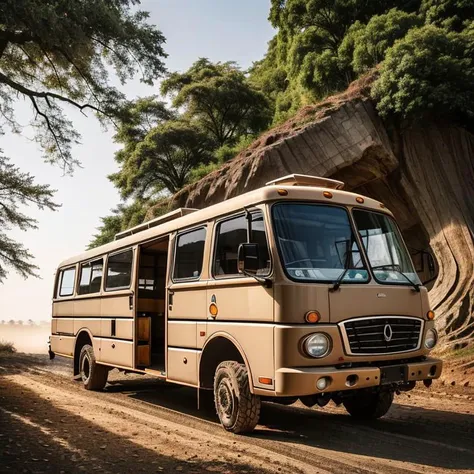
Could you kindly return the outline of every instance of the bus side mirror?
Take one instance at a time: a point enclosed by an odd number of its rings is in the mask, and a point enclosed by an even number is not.
[[[238,272],[241,274],[248,274],[255,275],[259,269],[259,249],[258,244],[252,243],[245,243],[239,245],[238,252]]]

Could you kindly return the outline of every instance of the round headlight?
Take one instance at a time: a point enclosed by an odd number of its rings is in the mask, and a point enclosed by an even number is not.
[[[424,344],[427,349],[431,349],[436,345],[438,338],[437,332],[435,329],[429,328],[426,333]]]
[[[328,335],[321,333],[316,333],[309,336],[304,340],[303,347],[305,351],[309,356],[318,358],[322,357],[326,355],[330,352],[331,346],[331,341]]]

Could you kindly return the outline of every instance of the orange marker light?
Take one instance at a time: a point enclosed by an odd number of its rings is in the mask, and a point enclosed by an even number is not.
[[[386,206],[382,203],[380,203],[380,207],[383,209],[385,209]]]
[[[361,204],[364,203],[364,198],[360,197],[356,197],[356,201]]]
[[[267,385],[272,385],[273,382],[271,378],[261,377],[258,378],[259,383]]]
[[[332,193],[328,191],[324,191],[323,194],[323,196],[329,199],[332,199],[333,195]]]
[[[433,320],[435,317],[435,313],[431,310],[430,309],[427,313],[427,317],[429,320]]]
[[[211,303],[209,307],[209,311],[211,315],[215,317],[218,313],[218,309],[216,305],[217,304]]]
[[[321,317],[318,311],[308,311],[305,315],[305,321],[308,323],[316,323],[320,321]]]
[[[288,195],[288,191],[284,189],[278,189],[277,191],[279,195],[283,196],[287,196]]]

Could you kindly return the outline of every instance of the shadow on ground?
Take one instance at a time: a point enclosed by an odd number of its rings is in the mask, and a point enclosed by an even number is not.
[[[96,471],[108,473],[160,472],[182,471],[188,473],[200,473],[205,471],[247,473],[256,472],[255,468],[244,463],[234,463],[199,460],[180,460],[160,454],[151,449],[147,449],[120,435],[103,430],[80,416],[61,409],[27,389],[0,378],[0,451],[1,455],[0,472],[13,472],[75,473]]]
[[[428,409],[416,406],[394,405],[388,415],[380,420],[364,423],[357,422],[347,415],[326,413],[322,410],[287,407],[270,403],[263,403],[261,425],[251,436],[260,439],[308,446],[332,451],[337,460],[337,452],[354,454],[414,463],[441,468],[458,469],[472,469],[474,465],[474,414],[460,414],[450,411]],[[213,404],[212,395],[208,392],[201,392],[200,410],[197,409],[197,401],[196,390],[147,379],[141,380],[121,380],[108,385],[107,392],[119,392],[131,398],[140,400],[150,404],[194,416],[206,421],[218,424]],[[446,400],[447,407],[450,400]]]

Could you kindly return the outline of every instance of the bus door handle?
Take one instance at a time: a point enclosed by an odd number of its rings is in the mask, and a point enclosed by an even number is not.
[[[129,295],[129,309],[132,310],[133,310],[134,304],[134,294],[132,293],[133,294]]]
[[[170,290],[169,289],[168,296],[168,302],[169,306],[172,306],[173,305],[173,301],[174,291]]]

